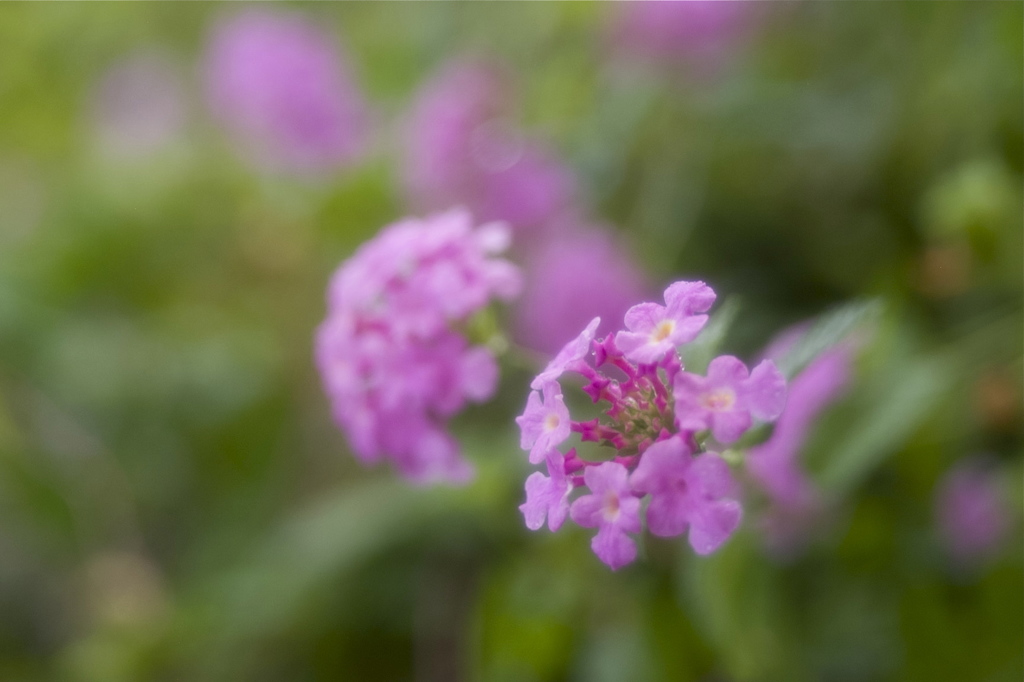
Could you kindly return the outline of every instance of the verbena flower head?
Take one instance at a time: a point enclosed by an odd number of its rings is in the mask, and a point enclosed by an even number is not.
[[[424,210],[434,210],[455,204],[468,206],[481,220],[505,220],[518,231],[534,228],[564,211],[571,202],[574,182],[571,172],[540,142],[529,139],[504,116],[510,97],[501,75],[492,67],[474,62],[455,62],[446,67],[424,87],[413,104],[408,127],[405,166],[405,184],[414,204]]]
[[[271,168],[300,172],[326,171],[349,164],[358,157],[363,149],[368,120],[365,101],[357,88],[338,45],[319,27],[295,14],[251,8],[225,20],[214,29],[207,54],[206,73],[208,97],[215,114],[229,127],[255,162]]]
[[[493,396],[499,374],[495,359],[486,347],[472,345],[459,329],[468,319],[495,299],[510,300],[520,289],[518,269],[497,256],[508,244],[506,229],[496,224],[474,227],[468,213],[456,210],[422,219],[408,218],[385,228],[338,268],[328,289],[328,313],[316,336],[316,358],[335,419],[345,432],[355,453],[367,463],[389,458],[411,481],[426,482],[437,480],[466,481],[472,472],[447,428],[447,421],[470,401],[481,402]]]
[[[694,550],[704,555],[717,549],[738,527],[742,513],[735,484],[724,460],[714,452],[703,451],[701,443],[710,432],[736,439],[751,426],[753,418],[771,422],[784,409],[785,382],[773,363],[766,361],[749,373],[740,361],[727,355],[712,361],[707,378],[685,373],[676,345],[693,340],[707,319],[706,313],[714,299],[714,292],[702,282],[676,282],[665,291],[666,306],[644,302],[626,313],[627,330],[595,339],[596,317],[579,336],[569,342],[532,382],[526,412],[518,419],[523,435],[521,444],[534,464],[545,460],[549,475],[535,474],[528,479],[527,502],[521,507],[531,530],[541,527],[544,513],[554,514],[558,526],[566,502],[573,520],[582,527],[599,528],[591,546],[599,558],[615,570],[635,559],[636,549],[631,534],[640,532],[644,520],[655,535],[676,536],[687,532]],[[608,458],[596,461],[585,460],[573,448],[563,455],[556,448],[567,440],[560,430],[567,414],[561,383],[566,375],[582,377],[584,392],[603,409],[599,417],[587,420],[569,420],[569,428],[583,442],[593,442],[611,449]],[[574,501],[568,503],[565,480],[574,489],[588,489]],[[715,432],[721,414],[727,415],[725,434]],[[646,512],[640,502],[649,495]]]

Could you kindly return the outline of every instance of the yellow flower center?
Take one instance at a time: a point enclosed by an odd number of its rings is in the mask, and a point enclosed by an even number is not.
[[[702,396],[700,402],[704,408],[713,411],[726,411],[732,408],[735,403],[736,399],[735,393],[730,389],[726,388],[720,388]]]
[[[552,413],[546,416],[544,422],[544,426],[547,431],[551,431],[555,429],[559,426],[560,422],[559,415]]]
[[[660,342],[669,337],[674,330],[675,322],[671,320],[662,320],[655,328],[651,335],[651,339],[656,342]]]
[[[618,495],[612,491],[608,491],[605,496],[603,511],[603,515],[606,521],[610,522],[614,522],[620,514],[620,501]]]

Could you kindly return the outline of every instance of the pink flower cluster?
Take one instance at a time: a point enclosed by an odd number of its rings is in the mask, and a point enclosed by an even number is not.
[[[669,537],[688,532],[690,545],[701,555],[717,549],[739,525],[742,512],[735,483],[725,461],[715,452],[703,450],[701,441],[709,430],[718,443],[732,443],[751,427],[753,420],[773,421],[785,405],[785,380],[772,362],[766,360],[750,371],[734,356],[719,356],[710,363],[706,377],[685,372],[676,348],[695,339],[707,321],[716,294],[705,283],[684,281],[671,284],[664,293],[665,304],[640,303],[625,314],[625,330],[595,340],[598,318],[564,348],[533,381],[525,412],[516,420],[521,429],[521,444],[534,464],[544,462],[548,473],[534,472],[526,481],[527,500],[520,508],[530,529],[536,530],[546,522],[553,532],[570,516],[579,526],[598,529],[591,548],[613,570],[634,561],[637,548],[630,534],[640,533],[644,520],[652,534]],[[558,380],[567,372],[581,376],[584,390],[594,402],[608,404],[599,418],[572,421]],[[615,450],[613,458],[594,462],[582,458],[574,447],[563,453],[559,448],[575,432],[582,442],[598,443]],[[644,513],[642,498],[651,498]],[[577,488],[585,493],[571,500]]]
[[[369,122],[366,102],[358,88],[339,47],[328,32],[296,14],[250,9],[226,19],[212,33],[205,66],[208,95],[213,112],[228,125],[249,156],[260,165],[286,171],[314,172],[331,170],[353,162],[363,150]]]
[[[748,3],[707,0],[662,0],[624,3],[617,6],[613,34],[615,42],[622,52],[631,56],[644,56],[649,58],[686,60],[697,65],[704,64],[710,67],[730,56],[745,40],[757,18],[758,9]]]
[[[569,169],[541,142],[526,137],[507,117],[509,94],[501,74],[495,67],[473,62],[456,62],[447,66],[423,88],[412,107],[406,144],[405,183],[413,204],[429,211],[460,204],[468,206],[481,219],[507,221],[518,233],[534,230],[566,209],[573,198],[575,180]]]
[[[470,401],[484,401],[495,393],[499,368],[487,347],[473,346],[459,330],[460,325],[495,299],[509,300],[517,295],[521,286],[519,271],[509,262],[496,256],[509,246],[508,230],[495,223],[475,228],[468,213],[456,210],[422,219],[407,218],[385,228],[338,268],[328,289],[328,313],[316,336],[316,359],[337,423],[343,428],[356,454],[367,463],[390,458],[402,474],[415,482],[466,481],[473,473],[447,428],[447,421]]]

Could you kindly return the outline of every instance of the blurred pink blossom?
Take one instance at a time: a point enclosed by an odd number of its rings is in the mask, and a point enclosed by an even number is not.
[[[850,384],[854,349],[850,343],[843,343],[824,351],[789,382],[787,402],[771,436],[767,441],[750,449],[747,456],[747,468],[756,484],[767,494],[769,505],[761,519],[761,528],[769,548],[780,553],[791,553],[806,541],[822,511],[823,500],[819,490],[804,471],[800,459],[804,446],[821,413],[844,394]],[[764,357],[780,359],[806,334],[807,326],[801,325],[782,332],[769,346]]]
[[[439,210],[463,204],[482,220],[505,220],[519,233],[536,228],[565,210],[573,198],[574,179],[569,169],[541,142],[528,138],[507,117],[513,103],[503,78],[496,68],[473,62],[455,62],[445,67],[423,87],[413,104],[407,132],[404,180],[410,199],[417,210]]]
[[[817,497],[817,492],[800,466],[799,456],[810,431],[820,413],[840,396],[849,382],[851,357],[849,349],[839,345],[821,354],[790,382],[787,404],[770,438],[763,443],[750,449],[748,455],[748,468],[754,478],[775,503],[792,509],[807,506]]]
[[[614,43],[625,53],[660,60],[683,60],[694,64],[714,68],[716,62],[729,58],[738,46],[746,40],[752,23],[755,3],[736,1],[698,0],[638,0],[617,4],[612,36]]]
[[[230,129],[251,159],[266,167],[298,172],[314,172],[330,170],[352,163],[364,149],[368,125],[367,106],[355,83],[341,49],[329,33],[313,22],[297,14],[265,9],[249,9],[224,20],[216,26],[210,38],[205,64],[207,93],[213,111]]]
[[[442,480],[464,483],[473,473],[448,428],[448,421],[469,402],[482,402],[492,397],[498,382],[498,363],[486,346],[473,346],[459,330],[469,317],[495,299],[511,299],[519,292],[519,270],[497,255],[509,245],[504,228],[495,224],[475,227],[466,211],[452,211],[422,219],[408,218],[388,226],[339,266],[328,288],[328,314],[317,331],[315,345],[316,361],[338,425],[344,430],[355,454],[367,464],[389,458],[406,478],[422,484]]]
[[[620,327],[625,313],[635,301],[649,298],[653,287],[627,248],[611,231],[598,227],[561,223],[524,255],[525,286],[523,294],[514,311],[514,330],[517,340],[524,345],[539,351],[554,353],[578,333],[587,322],[596,316],[601,317],[605,330]]]
[[[974,563],[988,558],[997,552],[1007,539],[1012,523],[1011,509],[1005,495],[998,471],[982,459],[972,459],[957,464],[943,478],[936,493],[935,510],[939,533],[946,549],[953,558],[962,563]]]

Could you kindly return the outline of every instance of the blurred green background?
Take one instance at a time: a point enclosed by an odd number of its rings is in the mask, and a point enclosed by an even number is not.
[[[758,24],[726,66],[705,74],[628,62],[608,44],[617,5],[582,3],[372,3],[289,5],[344,43],[360,86],[374,107],[375,147],[359,165],[313,182],[260,173],[239,158],[203,98],[202,57],[213,21],[243,9],[238,4],[7,4],[0,8],[0,681],[219,680],[788,680],[1020,680],[1024,675],[1024,597],[1020,529],[1022,458],[1022,173],[1024,169],[1024,5],[1008,2],[778,3],[761,3]],[[401,189],[398,126],[417,89],[443,62],[465,54],[488,56],[511,66],[522,103],[516,119],[551,142],[578,175],[589,214],[617,226],[655,282],[695,274],[740,307],[723,347],[751,357],[777,330],[853,300],[882,302],[853,390],[823,417],[806,449],[807,466],[835,501],[827,529],[796,556],[766,552],[751,521],[715,556],[698,558],[680,541],[647,540],[638,563],[614,574],[592,556],[586,531],[528,532],[517,509],[527,469],[512,419],[526,401],[527,370],[506,371],[498,401],[460,417],[456,429],[480,475],[466,488],[411,489],[385,467],[363,469],[332,421],[311,358],[311,335],[324,313],[323,292],[330,273],[361,242],[408,211]],[[179,73],[183,102],[179,135],[146,155],[112,154],[96,118],[96,89],[109,68],[139,50],[156,52]],[[937,483],[954,462],[983,452],[997,462],[1011,492],[1015,531],[999,555],[968,569],[953,565],[937,543],[932,502]]]

